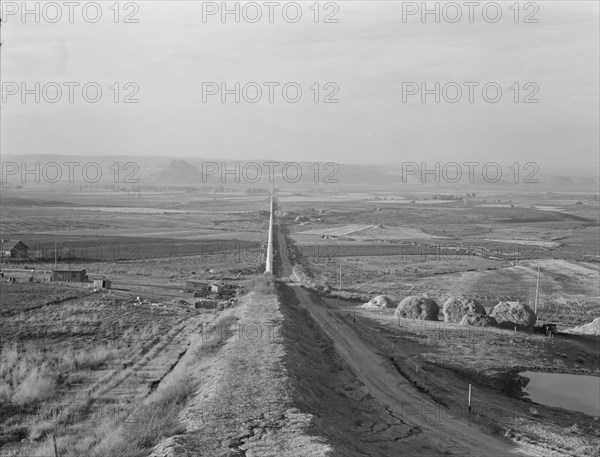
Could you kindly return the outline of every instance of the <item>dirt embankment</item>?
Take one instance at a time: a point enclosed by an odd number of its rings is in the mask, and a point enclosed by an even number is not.
[[[186,431],[162,441],[154,450],[153,457],[182,456],[318,456],[361,457],[366,455],[395,456],[400,448],[407,450],[418,448],[412,439],[422,441],[419,428],[407,424],[386,406],[375,400],[336,354],[331,336],[335,337],[335,329],[314,321],[306,310],[301,308],[292,289],[284,284],[274,285],[272,281],[267,281],[244,298],[235,310],[236,322],[221,328],[205,328],[207,339],[216,332],[226,335],[225,341],[210,354],[205,354],[192,369],[192,374],[199,387],[180,416]],[[439,455],[432,450],[430,455]]]
[[[164,441],[155,448],[153,456],[262,456],[323,456],[331,449],[326,439],[310,431],[314,416],[295,407],[292,390],[292,374],[288,372],[284,359],[286,355],[285,319],[276,296],[273,281],[265,278],[253,291],[242,299],[239,307],[235,309],[236,322],[203,330],[208,337],[216,332],[226,333],[221,347],[215,347],[212,354],[204,354],[197,364],[192,367],[190,375],[198,382],[199,387],[181,415],[185,431]]]

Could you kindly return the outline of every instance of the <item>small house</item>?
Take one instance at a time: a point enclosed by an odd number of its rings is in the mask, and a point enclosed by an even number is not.
[[[222,285],[218,283],[211,283],[210,286],[210,292],[214,294],[220,294],[222,291]]]
[[[52,281],[69,282],[86,282],[88,278],[87,279],[86,269],[80,270],[54,270],[52,273]]]
[[[111,287],[111,282],[112,281],[103,279],[104,280],[94,280],[93,285],[94,288],[103,289],[110,289]]]
[[[2,240],[1,247],[0,256],[3,257],[18,259],[26,259],[28,256],[28,246],[19,240]]]
[[[208,283],[204,282],[200,280],[193,279],[186,280],[185,292],[191,292],[205,294],[209,293],[211,289]]]

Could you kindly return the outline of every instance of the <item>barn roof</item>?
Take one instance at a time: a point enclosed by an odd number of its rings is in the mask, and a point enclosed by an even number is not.
[[[26,248],[27,246],[19,240],[3,240],[2,244],[2,248],[5,250],[11,250],[16,247],[19,243],[22,243]]]

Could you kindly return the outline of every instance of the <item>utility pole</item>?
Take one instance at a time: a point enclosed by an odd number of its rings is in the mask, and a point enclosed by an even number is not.
[[[534,312],[536,316],[536,323],[537,321],[537,316],[538,296],[539,288],[540,272],[540,268],[538,265],[537,277],[536,284],[536,288],[534,306]]]
[[[337,301],[337,308],[339,308],[340,304],[340,299],[342,284],[342,261],[340,257],[339,266],[339,285]]]

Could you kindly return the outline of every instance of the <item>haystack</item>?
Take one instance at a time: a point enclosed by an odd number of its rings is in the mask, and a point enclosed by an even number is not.
[[[468,314],[485,315],[486,313],[485,309],[478,300],[466,297],[454,297],[454,296],[447,299],[443,306],[443,313],[445,317],[445,322],[461,322],[464,316]]]
[[[511,328],[516,327],[519,329],[531,329],[536,322],[536,318],[535,314],[528,305],[517,302],[501,302],[493,308],[490,314],[491,317],[495,318],[500,327]]]
[[[568,329],[563,332],[567,333],[586,335],[600,335],[600,316],[599,318],[595,318],[592,322]]]
[[[376,309],[380,310],[382,309],[393,308],[394,304],[392,300],[388,296],[380,295],[375,297],[368,302],[361,305],[361,308],[368,309]]]
[[[395,312],[395,317],[414,319],[438,321],[439,308],[438,304],[433,300],[425,297],[409,296],[400,302]]]
[[[497,327],[498,325],[497,321],[492,317],[486,315],[475,313],[470,313],[463,316],[459,324],[459,325],[464,326],[491,327]]]

